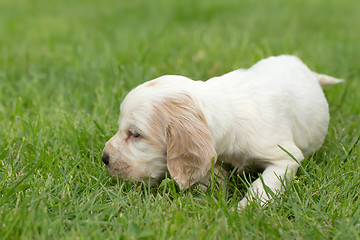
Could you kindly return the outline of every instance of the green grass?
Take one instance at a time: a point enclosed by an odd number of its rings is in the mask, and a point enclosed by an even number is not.
[[[360,160],[359,155],[360,117],[360,69],[359,65],[360,53],[360,4],[359,0],[265,1],[207,0],[161,1],[94,1],[0,0],[0,239],[138,239],[360,239]],[[299,55],[313,70],[346,79],[344,83],[324,89],[330,105],[331,121],[325,144],[315,155],[305,160],[296,178],[288,187],[282,198],[277,198],[267,207],[251,206],[240,213],[230,211],[243,196],[243,185],[235,181],[229,192],[217,190],[201,193],[194,189],[180,192],[172,180],[166,179],[159,186],[151,188],[112,181],[101,161],[101,151],[106,141],[116,132],[119,104],[129,90],[140,83],[165,74],[180,74],[196,79],[207,79],[240,67],[249,67],[261,58],[284,53]]]

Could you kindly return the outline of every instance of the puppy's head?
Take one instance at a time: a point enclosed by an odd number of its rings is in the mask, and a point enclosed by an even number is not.
[[[202,179],[210,169],[212,164],[212,159],[216,160],[217,156],[214,148],[212,136],[203,113],[190,94],[174,86],[184,81],[191,81],[182,77],[166,76],[141,85],[130,92],[121,105],[118,132],[107,142],[103,152],[103,161],[108,167],[111,176],[142,181],[149,181],[150,184],[154,184],[163,178],[168,171],[182,190]]]

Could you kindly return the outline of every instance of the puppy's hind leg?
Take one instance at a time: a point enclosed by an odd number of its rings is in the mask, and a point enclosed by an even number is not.
[[[248,191],[245,197],[240,201],[238,205],[238,209],[240,210],[247,206],[249,201],[258,200],[260,205],[266,204],[271,198],[273,193],[278,194],[283,190],[282,185],[286,182],[285,179],[291,180],[295,175],[299,167],[299,163],[304,159],[302,152],[295,146],[289,148],[285,148],[291,155],[295,157],[296,161],[283,150],[280,148],[276,151],[279,158],[268,160],[268,164],[263,172],[260,177],[253,182]]]

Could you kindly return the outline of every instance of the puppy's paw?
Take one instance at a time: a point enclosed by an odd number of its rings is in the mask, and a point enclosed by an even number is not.
[[[245,198],[243,198],[238,204],[237,210],[240,211],[241,211],[246,208],[246,206],[250,205],[249,204],[248,200]]]

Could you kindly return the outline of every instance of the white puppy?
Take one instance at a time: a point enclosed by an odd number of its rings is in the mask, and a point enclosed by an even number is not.
[[[247,70],[237,70],[219,77],[212,78],[205,82],[192,80],[182,76],[167,75],[142,84],[131,91],[120,106],[119,131],[107,142],[103,152],[103,161],[108,167],[110,174],[117,177],[142,181],[158,182],[168,173],[172,176],[182,190],[197,182],[208,183],[211,176],[212,161],[216,162],[216,170],[221,163],[237,167],[240,171],[249,166],[259,166],[263,168],[262,177],[254,181],[244,199],[239,203],[239,207],[245,206],[248,200],[255,197],[263,204],[270,198],[265,186],[274,192],[280,192],[284,178],[290,179],[296,172],[302,159],[320,148],[327,132],[329,119],[328,105],[321,86],[339,83],[341,80],[313,72],[295,56],[280,56],[263,59]],[[290,153],[296,161],[282,149]]]

